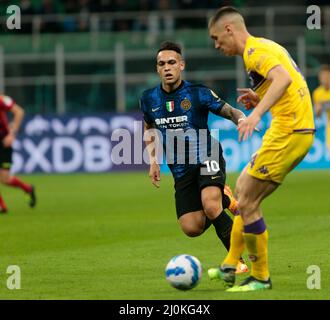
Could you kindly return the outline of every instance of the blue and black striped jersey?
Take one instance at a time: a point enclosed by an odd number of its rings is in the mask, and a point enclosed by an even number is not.
[[[182,81],[181,85],[174,91],[169,93],[163,90],[160,85],[148,90],[144,91],[140,100],[140,106],[143,113],[145,122],[153,126],[160,131],[164,149],[168,165],[175,179],[179,178],[189,171],[193,167],[202,163],[205,156],[208,155],[212,144],[215,143],[219,145],[219,151],[222,155],[222,150],[219,141],[212,138],[208,126],[208,115],[211,110],[215,115],[219,113],[225,102],[220,98],[211,90],[205,86],[191,83],[187,81]],[[185,150],[180,147],[180,136],[184,140]],[[174,145],[170,143],[171,137],[175,136],[175,141]]]

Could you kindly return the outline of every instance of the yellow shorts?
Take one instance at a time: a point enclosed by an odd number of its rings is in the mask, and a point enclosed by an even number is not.
[[[263,139],[262,145],[258,151],[253,155],[250,162],[247,167],[248,174],[262,180],[270,180],[280,184],[282,183],[286,175],[298,165],[306,155],[313,143],[314,137],[314,133],[294,133],[290,134],[282,133],[278,134],[273,131],[267,131]]]

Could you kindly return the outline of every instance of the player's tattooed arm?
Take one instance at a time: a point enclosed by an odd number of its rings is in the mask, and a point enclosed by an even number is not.
[[[238,124],[240,120],[242,120],[246,118],[245,114],[240,110],[231,106],[227,103],[226,102],[219,112],[218,115],[223,117],[233,122],[237,125]]]

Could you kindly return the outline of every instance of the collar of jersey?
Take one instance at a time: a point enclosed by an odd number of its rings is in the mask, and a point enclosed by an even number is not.
[[[161,84],[160,83],[160,88],[163,93],[167,95],[169,95],[173,94],[179,90],[184,86],[185,82],[186,81],[182,80],[179,86],[174,90],[170,92],[165,91],[163,88]]]

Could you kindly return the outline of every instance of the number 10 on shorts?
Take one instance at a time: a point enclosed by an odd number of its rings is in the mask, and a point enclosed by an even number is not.
[[[218,162],[214,160],[208,160],[203,162],[206,166],[206,168],[204,167],[201,168],[201,175],[211,175],[215,174],[220,171],[220,167]]]

